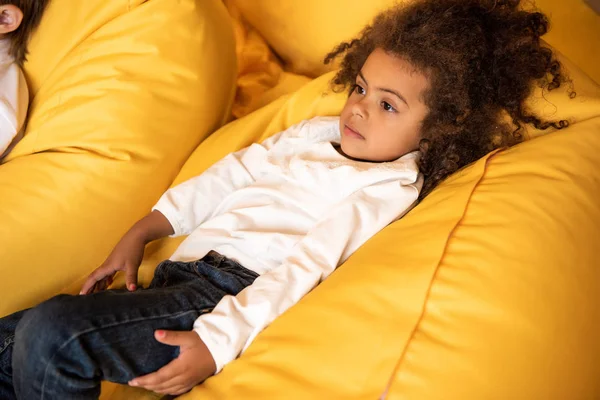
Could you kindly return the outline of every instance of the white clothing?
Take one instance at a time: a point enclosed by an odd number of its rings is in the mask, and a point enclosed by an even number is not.
[[[4,154],[23,127],[27,113],[29,98],[28,90],[24,74],[9,53],[10,43],[7,39],[0,40],[0,160]]]
[[[340,142],[339,117],[319,117],[300,123],[266,140],[225,157],[202,174],[167,191],[154,208],[164,214],[174,228],[174,236],[189,235],[172,256],[173,261],[193,261],[201,258],[212,249],[261,275],[252,284],[237,295],[224,297],[211,313],[202,315],[195,321],[194,328],[211,352],[217,365],[217,372],[244,351],[258,333],[330,274],[367,240],[390,223],[404,215],[416,202],[423,181],[417,167],[418,151],[408,154],[393,162],[375,163],[350,160],[339,153],[331,144]]]

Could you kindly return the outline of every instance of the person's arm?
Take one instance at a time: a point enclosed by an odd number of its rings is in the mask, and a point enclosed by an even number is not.
[[[260,145],[254,144],[249,147],[228,155],[216,163],[200,175],[170,189],[163,195],[148,215],[133,225],[118,243],[104,263],[90,274],[81,289],[80,294],[85,294],[106,289],[112,283],[115,272],[125,271],[127,288],[134,291],[137,287],[137,273],[143,257],[145,245],[152,241],[168,236],[179,236],[189,234],[211,215],[220,202],[229,194],[254,182],[255,178],[253,174],[260,169],[260,164],[264,159],[269,147],[279,136],[279,134]]]
[[[177,236],[189,234],[199,225],[210,217],[220,202],[231,193],[254,182],[269,151],[281,138],[296,135],[303,125],[302,123],[272,136],[260,144],[254,144],[235,153],[230,154],[213,165],[203,173],[167,191],[153,208],[151,213],[136,223],[120,240],[104,263],[90,274],[82,287],[80,294],[85,294],[106,289],[112,282],[116,271],[124,271],[126,276],[126,287],[130,290],[135,290],[137,286],[137,272],[143,258],[145,245],[152,241],[168,236]]]
[[[180,184],[170,189],[164,194],[153,208],[167,217],[174,229],[174,236],[188,235],[197,227],[212,217],[219,204],[229,195],[235,191],[250,185],[255,181],[267,156],[268,151],[284,138],[295,135],[301,129],[303,124],[298,124],[272,136],[260,144],[256,143],[244,149],[228,155],[213,165],[203,173]]]
[[[125,235],[124,237],[130,237],[134,238],[145,245],[153,241],[172,235],[175,232],[173,228],[166,217],[158,211],[152,211],[142,219],[135,223]]]
[[[259,332],[327,277],[356,250],[370,238],[390,223],[404,215],[416,203],[421,183],[420,177],[412,184],[401,185],[398,181],[389,181],[373,185],[356,192],[336,206],[302,239],[297,243],[282,265],[258,277],[254,283],[235,296],[226,296],[220,301],[212,312],[201,316],[195,321],[194,329],[208,348],[216,364],[216,373],[246,349]]]
[[[25,122],[28,106],[28,89],[22,70],[15,64],[11,64],[0,77],[0,160],[4,158],[22,136],[22,129]]]
[[[174,230],[167,218],[158,211],[153,211],[133,225],[117,244],[111,253],[101,266],[94,270],[88,277],[80,290],[80,294],[88,294],[92,292],[104,290],[112,283],[114,275],[118,271],[124,271],[126,278],[126,285],[129,290],[135,290],[137,285],[137,272],[143,258],[145,245],[152,241],[166,237],[173,234]]]

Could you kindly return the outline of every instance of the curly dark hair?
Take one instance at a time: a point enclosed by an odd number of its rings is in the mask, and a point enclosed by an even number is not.
[[[539,129],[568,127],[568,121],[543,121],[526,109],[524,102],[533,90],[534,83],[547,90],[555,89],[568,80],[551,50],[540,43],[540,37],[547,32],[549,24],[547,17],[539,12],[520,9],[521,0],[425,0],[393,8],[378,15],[372,24],[366,27],[358,38],[340,44],[324,58],[326,64],[343,55],[340,70],[331,83],[335,91],[353,90],[357,75],[371,52],[377,48],[404,59],[429,78],[430,86],[423,97],[429,111],[422,123],[420,148],[422,155],[419,165],[425,179],[420,198],[424,197],[444,179],[459,169],[475,161],[494,149],[513,145],[523,140],[523,124],[530,124]],[[512,121],[503,122],[507,114]]]
[[[50,0],[0,0],[0,5],[13,5],[20,8],[23,14],[23,19],[20,26],[13,32],[8,33],[7,36],[11,43],[10,53],[14,57],[15,61],[18,65],[22,66],[26,59],[27,51],[27,46],[31,35],[40,23],[43,13],[47,6]]]

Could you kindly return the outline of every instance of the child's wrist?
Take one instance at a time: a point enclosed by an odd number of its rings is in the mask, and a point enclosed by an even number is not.
[[[126,235],[129,239],[140,243],[144,245],[148,244],[151,240],[149,236],[150,236],[148,231],[142,227],[134,226]]]
[[[157,211],[153,211],[133,226],[127,234],[133,240],[138,241],[145,245],[155,240],[168,236],[173,233],[173,229],[167,218]]]

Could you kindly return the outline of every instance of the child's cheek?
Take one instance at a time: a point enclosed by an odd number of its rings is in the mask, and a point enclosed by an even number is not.
[[[340,114],[340,131],[343,131],[343,128],[346,123],[348,119],[349,113],[349,102],[347,102],[342,110]]]

